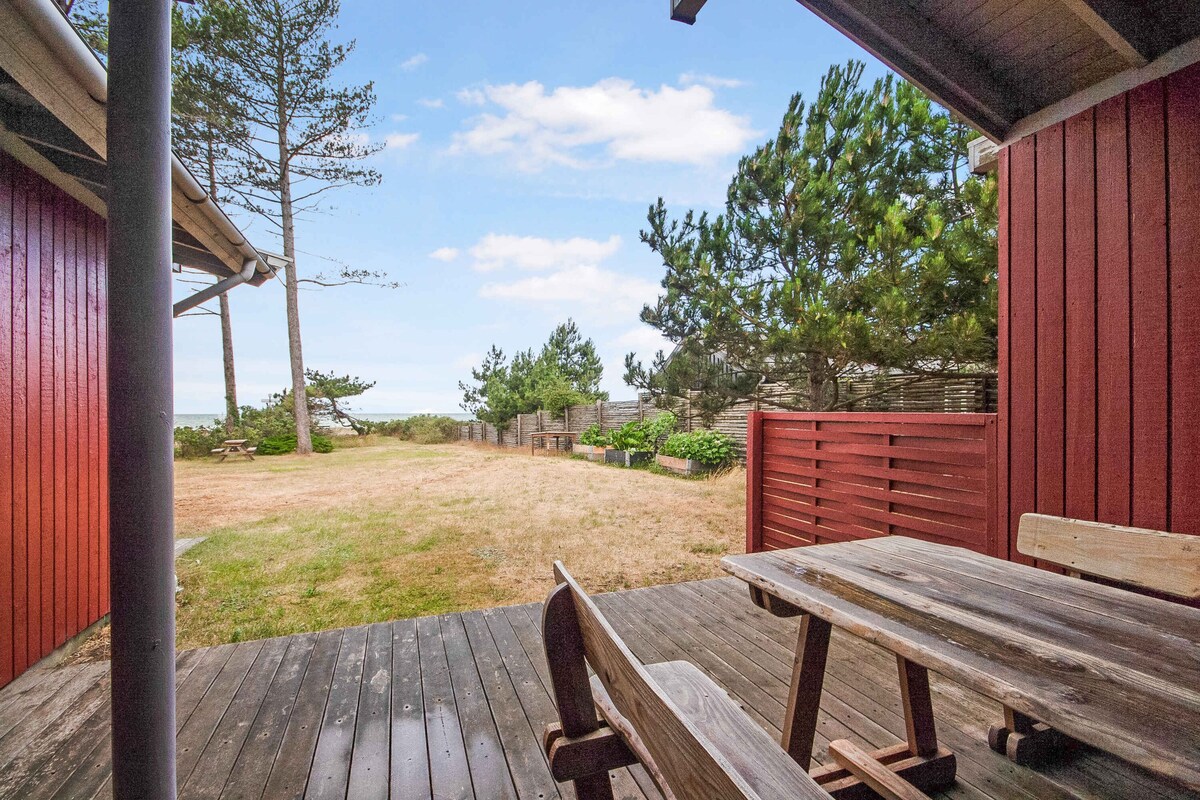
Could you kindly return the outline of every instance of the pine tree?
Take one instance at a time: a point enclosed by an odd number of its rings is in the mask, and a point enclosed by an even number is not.
[[[354,43],[336,44],[331,41],[340,8],[339,0],[211,0],[209,10],[215,17],[211,51],[206,54],[220,72],[237,119],[251,134],[234,155],[240,173],[233,184],[242,205],[277,227],[289,265],[284,269],[292,392],[298,398],[306,395],[298,297],[299,283],[309,282],[324,286],[360,283],[394,286],[385,274],[346,266],[331,276],[300,277],[296,244],[296,223],[307,213],[317,210],[326,192],[346,186],[374,186],[382,177],[362,162],[382,148],[360,135],[369,122],[375,99],[372,83],[348,87],[337,82],[335,73],[353,51]],[[311,423],[306,403],[295,403],[294,408],[299,453],[311,453]]]
[[[741,161],[728,190],[725,212],[714,217],[689,211],[681,220],[669,218],[663,201],[651,207],[642,240],[662,258],[666,271],[661,299],[641,312],[643,320],[683,347],[680,363],[672,367],[661,353],[650,369],[628,356],[626,381],[654,392],[687,377],[696,379],[713,408],[751,393],[760,379],[804,389],[798,407],[822,410],[840,407],[839,379],[863,368],[897,369],[921,377],[994,361],[996,344],[996,193],[994,180],[966,175],[966,144],[973,132],[932,105],[918,89],[890,75],[863,88],[861,62],[830,68],[813,103],[794,95],[776,136]],[[743,374],[737,382],[702,363],[714,354]]]

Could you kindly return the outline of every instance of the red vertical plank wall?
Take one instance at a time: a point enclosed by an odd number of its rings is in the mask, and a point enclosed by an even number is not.
[[[0,406],[0,575],[0,686],[5,685],[41,658],[108,613],[107,572],[107,438],[105,374],[105,220],[0,151],[0,390],[9,400]]]
[[[1000,171],[1000,419],[1001,495],[1006,497],[1010,555],[1018,559],[1015,543],[1020,514],[1033,511],[1200,534],[1200,413],[1200,206],[1200,64],[1105,101],[1070,119],[1012,144],[1001,153]]]

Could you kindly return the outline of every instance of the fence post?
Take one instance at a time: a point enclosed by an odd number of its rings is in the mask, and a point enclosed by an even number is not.
[[[604,401],[597,399],[596,403],[597,423],[602,432],[603,430],[603,415]]]
[[[522,428],[521,414],[516,414],[516,446],[519,450],[521,446]]]
[[[569,412],[570,406],[566,406],[563,411],[564,415],[564,429],[570,432],[570,423]]]
[[[999,478],[998,415],[988,414],[984,426],[984,434],[986,446],[986,535],[988,554],[1000,559],[1009,560],[1011,555],[1009,535],[1007,530],[1002,531],[1000,523],[1001,518],[1000,503],[1007,500],[1006,494],[1001,491]]]
[[[757,552],[762,550],[763,539],[762,530],[762,462],[763,428],[763,411],[753,411],[748,414],[747,422],[746,481],[746,518],[747,522],[746,537],[747,552]]]

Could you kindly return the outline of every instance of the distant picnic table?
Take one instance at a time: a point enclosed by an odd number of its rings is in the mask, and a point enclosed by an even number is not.
[[[573,448],[574,442],[578,440],[579,432],[559,431],[544,431],[531,433],[531,455],[536,455],[536,443],[540,438],[543,442],[544,448],[549,449],[544,441],[550,438],[554,438],[556,450],[558,448],[560,439],[566,438]]]
[[[249,440],[243,439],[236,440],[225,440],[220,448],[214,448],[211,452],[212,455],[219,456],[218,463],[223,461],[231,456],[240,456],[252,461],[254,460],[253,455],[257,449],[256,447],[246,447]]]

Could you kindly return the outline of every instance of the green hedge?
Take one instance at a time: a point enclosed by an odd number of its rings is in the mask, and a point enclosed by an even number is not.
[[[434,415],[418,415],[406,419],[375,423],[370,427],[370,432],[411,441],[421,444],[448,443],[459,440],[462,421],[450,417]]]

